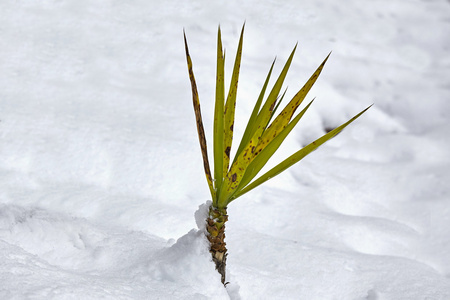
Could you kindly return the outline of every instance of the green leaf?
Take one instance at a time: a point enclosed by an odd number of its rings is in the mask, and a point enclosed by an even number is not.
[[[314,101],[313,99],[275,138],[260,152],[250,164],[247,169],[241,181],[237,190],[239,190],[245,187],[259,172],[278,149],[288,135],[291,131],[297,124]]]
[[[305,84],[286,106],[283,110],[275,119],[269,127],[264,132],[259,142],[255,151],[257,153],[261,151],[269,143],[270,143],[289,122],[298,107],[303,101],[309,91],[316,81],[330,55],[330,53]]]
[[[255,125],[252,131],[252,138],[250,142],[252,145],[249,149],[257,144],[264,130],[267,126],[272,114],[272,112],[275,107],[275,103],[277,99],[281,89],[283,83],[288,71],[297,47],[297,44],[292,51],[284,67],[272,89],[266,101],[258,115]]]
[[[228,171],[233,136],[235,113],[235,109],[239,76],[240,67],[242,52],[243,36],[245,25],[245,23],[242,28],[237,51],[236,55],[235,62],[228,95],[227,100],[225,105],[224,136],[223,171],[223,176],[225,177]]]
[[[234,199],[239,197],[246,193],[270,179],[274,177],[293,165],[315,150],[324,143],[335,136],[340,132],[347,126],[369,109],[373,105],[371,105],[356,115],[348,121],[306,146],[298,151],[276,166],[260,177],[243,189],[234,195]]]
[[[323,62],[305,84],[297,93],[280,113],[275,118],[275,114],[287,91],[280,96],[280,91],[292,61],[297,45],[295,46],[265,101],[264,100],[266,90],[274,67],[273,62],[246,127],[234,159],[230,167],[230,154],[233,138],[236,99],[242,51],[244,24],[242,28],[233,69],[230,88],[225,98],[224,75],[225,55],[222,45],[220,26],[218,30],[217,49],[217,65],[213,139],[214,153],[214,180],[212,179],[208,160],[206,142],[196,84],[186,38],[184,34],[186,56],[193,97],[193,103],[199,139],[203,160],[204,170],[213,201],[213,205],[218,208],[225,208],[233,200],[241,196],[295,164],[324,143],[336,135],[371,107],[370,106],[346,122],[295,153],[258,178],[254,179],[271,158],[311,105],[312,101],[294,118],[294,114],[319,76],[329,56],[329,54]]]
[[[271,119],[272,119],[281,103],[284,98],[287,91],[287,88],[286,88],[282,95],[279,99],[278,101],[278,98],[274,104],[274,107],[272,111],[271,109],[271,115],[269,119],[268,124],[270,124]],[[267,125],[263,133],[264,136],[264,133],[267,128]]]
[[[202,155],[205,175],[207,180],[211,195],[213,200],[217,197],[213,186],[207,151],[207,146],[206,141],[202,119],[200,105],[196,83],[194,75],[193,70],[192,62],[190,57],[185,32],[184,34],[185,50],[191,87],[193,99],[193,103],[196,120],[198,134]]]
[[[260,109],[264,96],[270,77],[275,63],[275,59],[272,64],[261,91],[248,122],[239,146],[234,160],[233,163],[234,163],[236,159],[243,149],[247,144],[252,136],[251,137],[253,127],[255,127],[254,125]]]
[[[254,158],[254,152],[261,136],[270,118],[272,110],[274,109],[274,104],[277,98],[289,68],[297,46],[297,44],[293,50],[266,101],[258,115],[252,130],[252,137],[232,165],[227,175],[224,180],[224,184],[219,197],[225,201],[231,193],[232,194],[237,187],[247,167]]]
[[[216,190],[220,190],[224,175],[223,165],[224,141],[224,104],[225,100],[224,81],[224,58],[221,37],[221,32],[219,26],[217,41],[217,60],[216,83],[216,87],[214,121],[213,141],[214,161],[214,180]]]

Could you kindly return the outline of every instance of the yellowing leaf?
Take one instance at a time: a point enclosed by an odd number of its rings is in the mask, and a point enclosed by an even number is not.
[[[215,199],[216,197],[215,191],[213,186],[211,174],[208,157],[207,150],[206,140],[204,130],[202,119],[198,94],[197,88],[193,71],[192,62],[189,53],[186,37],[185,33],[184,35],[185,49],[188,68],[189,76],[191,83],[191,87],[193,99],[193,103],[196,119],[197,128],[199,140],[201,148],[205,174],[208,184],[212,198]]]
[[[228,170],[230,158],[230,154],[232,143],[234,127],[235,109],[237,93],[239,74],[242,52],[243,36],[245,24],[242,28],[240,38],[236,55],[235,62],[228,95],[227,100],[225,105],[224,118],[224,142],[223,165],[223,175],[225,176]]]
[[[214,118],[213,144],[214,160],[214,167],[215,189],[220,190],[225,172],[223,159],[224,147],[224,104],[225,100],[224,83],[224,58],[222,46],[220,26],[219,26],[217,41],[217,62],[216,85],[216,94]]]
[[[238,46],[229,90],[225,100],[224,75],[224,64],[225,57],[222,46],[220,26],[218,30],[217,54],[216,93],[214,117],[213,143],[214,149],[214,180],[212,179],[207,154],[206,140],[203,126],[197,89],[186,39],[184,35],[187,62],[193,97],[193,104],[196,118],[197,128],[203,159],[204,170],[213,201],[213,206],[219,209],[226,208],[230,202],[246,193],[295,164],[324,143],[336,135],[366,111],[369,107],[359,113],[345,123],[324,135],[292,155],[255,180],[254,179],[278,149],[284,140],[297,124],[311,104],[310,102],[297,116],[293,117],[295,113],[316,81],[329,57],[329,54],[322,63],[303,86],[280,113],[275,118],[275,113],[286,92],[279,96],[284,81],[291,64],[297,45],[293,49],[280,74],[265,101],[264,97],[273,68],[274,62],[272,65],[256,102],[233,161],[230,166],[230,155],[233,138],[236,100],[242,50],[244,26],[243,25]]]
[[[302,159],[327,141],[335,136],[340,132],[347,126],[368,110],[372,106],[369,106],[345,123],[334,129],[308,145],[298,151],[279,164],[257,179],[246,187],[239,191],[234,194],[234,199],[241,196],[256,187],[260,185],[266,181],[274,177],[293,165],[298,162]]]
[[[259,142],[256,148],[255,153],[259,153],[267,145],[278,135],[280,131],[284,129],[291,119],[299,105],[300,105],[311,88],[314,84],[321,72],[325,64],[329,57],[329,54],[322,63],[313,74],[306,83],[300,90],[292,99],[283,110],[276,118],[264,133]]]
[[[255,123],[251,132],[253,132],[252,136],[248,143],[238,155],[235,161],[232,165],[227,175],[224,179],[224,184],[221,192],[219,198],[226,197],[235,191],[247,167],[254,157],[255,150],[260,138],[270,119],[272,111],[274,108],[276,100],[288,71],[297,46],[295,46],[268,97],[257,117]]]

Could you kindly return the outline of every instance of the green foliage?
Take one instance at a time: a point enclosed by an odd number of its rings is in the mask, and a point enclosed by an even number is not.
[[[222,46],[220,26],[218,30],[217,53],[216,95],[214,118],[213,145],[214,171],[214,180],[211,175],[197,89],[186,39],[184,35],[186,55],[193,96],[193,102],[204,165],[205,173],[213,201],[213,206],[217,208],[226,208],[230,202],[277,175],[298,162],[321,145],[336,135],[371,107],[368,107],[343,124],[301,149],[258,178],[256,177],[311,105],[313,100],[299,113],[294,117],[295,111],[301,104],[320,74],[329,56],[329,54],[304,85],[277,116],[273,119],[276,111],[284,97],[285,91],[280,97],[280,92],[295,52],[297,45],[293,50],[265,101],[264,97],[275,61],[273,62],[246,127],[235,156],[230,166],[230,153],[232,144],[236,99],[243,42],[244,25],[240,37],[228,94],[225,102],[224,70],[225,58]]]

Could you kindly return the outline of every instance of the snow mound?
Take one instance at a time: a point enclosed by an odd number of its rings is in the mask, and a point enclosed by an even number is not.
[[[207,246],[207,241],[203,232],[194,229],[174,242],[167,242],[154,236],[140,232],[110,231],[84,220],[53,213],[37,208],[29,209],[13,205],[0,205],[0,253],[2,264],[0,275],[1,282],[0,299],[21,298],[60,299],[97,299],[107,297],[118,299],[145,299],[149,294],[158,299],[229,299],[228,294],[220,282],[220,276],[214,269]]]

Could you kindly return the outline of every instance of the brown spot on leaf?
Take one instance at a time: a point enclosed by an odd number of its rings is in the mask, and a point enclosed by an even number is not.
[[[231,147],[227,147],[225,150],[225,153],[228,158],[230,157],[230,155]]]
[[[276,104],[276,101],[274,101],[270,107],[269,110],[272,112]]]
[[[237,179],[237,174],[235,173],[231,175],[233,176],[231,178],[232,182],[235,182]]]

